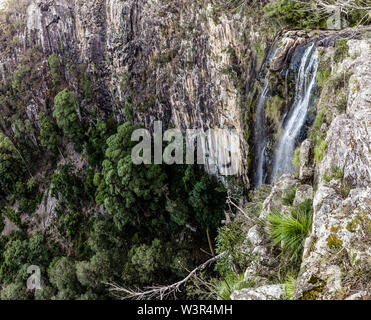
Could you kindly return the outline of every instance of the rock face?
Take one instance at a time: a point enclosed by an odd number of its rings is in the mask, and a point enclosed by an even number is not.
[[[313,223],[311,233],[305,241],[301,267],[294,288],[293,299],[312,299],[327,300],[342,299],[355,300],[371,298],[370,284],[371,266],[371,201],[370,168],[371,86],[371,41],[367,39],[345,41],[350,50],[344,54],[344,59],[333,65],[329,79],[323,84],[322,93],[319,99],[319,112],[323,112],[326,121],[320,127],[317,134],[324,137],[327,146],[322,159],[314,162],[315,147],[310,139],[305,140],[300,147],[300,166],[296,177],[285,175],[273,183],[272,189],[262,204],[259,220],[265,221],[267,216],[276,211],[284,214],[290,210],[285,200],[288,191],[295,192],[292,205],[296,206],[308,199],[313,201]],[[250,227],[246,239],[251,245],[250,250],[256,258],[245,271],[245,281],[254,280],[258,285],[258,289],[244,289],[234,292],[230,298],[243,300],[256,299],[271,299],[272,297],[265,289],[269,279],[277,273],[277,253],[273,250],[271,241],[260,225]],[[346,95],[344,112],[335,105],[339,103],[335,94],[333,103],[329,98],[328,87],[332,88],[338,86]],[[334,56],[336,50],[330,47],[325,49],[326,53],[322,58]],[[335,106],[329,107],[331,103]]]
[[[265,286],[259,287],[255,289],[242,289],[234,292],[231,296],[231,300],[283,300],[285,297],[285,286],[283,285],[267,285]]]
[[[150,129],[155,120],[162,120],[165,129],[172,127],[183,129],[210,129],[225,130],[241,142],[239,153],[233,164],[249,190],[248,167],[253,147],[248,145],[254,118],[253,102],[258,83],[254,83],[275,35],[263,32],[256,11],[262,7],[246,6],[239,12],[220,12],[209,2],[182,0],[97,0],[93,1],[63,0],[21,0],[16,12],[6,18],[18,28],[5,28],[1,20],[0,79],[4,84],[21,63],[23,54],[36,51],[40,53],[39,70],[48,69],[48,57],[55,53],[65,67],[64,80],[67,86],[74,89],[78,86],[68,65],[80,66],[91,81],[91,88],[96,98],[94,102],[84,100],[81,107],[88,112],[97,107],[102,113],[111,114],[121,122],[130,118]],[[318,130],[325,135],[326,149],[321,160],[314,164],[315,142],[308,138],[300,146],[299,176],[285,175],[275,182],[266,199],[262,201],[259,219],[263,221],[273,212],[286,213],[290,208],[284,200],[288,191],[295,189],[294,206],[308,199],[313,200],[314,215],[312,232],[305,242],[303,260],[295,288],[294,299],[370,299],[371,215],[371,169],[370,165],[371,91],[371,41],[357,37],[346,42],[350,49],[344,60],[330,68],[331,77],[338,80],[327,86],[335,88],[345,78],[345,112],[341,113],[330,103],[325,104],[324,115],[329,121]],[[249,251],[255,258],[245,273],[245,280],[254,280],[260,287],[253,289],[243,289],[232,293],[232,299],[252,300],[281,299],[286,296],[283,284],[268,285],[270,277],[277,274],[277,254],[264,229],[258,224],[247,229],[246,235]],[[334,61],[335,32],[319,31],[314,32],[295,31],[287,33],[279,40],[277,52],[269,67],[272,72],[281,72],[292,52],[315,37]],[[32,93],[25,107],[25,116],[38,127],[36,118],[41,106],[51,107],[46,79],[42,79],[37,94]],[[217,163],[208,165],[205,169],[214,174],[219,173],[231,150],[226,150],[222,138],[208,141],[217,154]],[[56,200],[49,198],[48,202],[39,208],[40,222],[34,223],[48,227]],[[271,110],[277,121],[289,110]],[[323,88],[320,101],[327,100],[330,91]],[[15,229],[7,220],[5,233]]]
[[[361,299],[370,298],[370,273],[371,253],[370,240],[371,214],[370,155],[371,95],[371,70],[370,66],[371,56],[371,40],[348,40],[349,56],[341,63],[337,72],[342,74],[346,70],[352,74],[348,84],[348,95],[346,113],[336,116],[330,124],[327,135],[327,150],[323,160],[317,168],[319,177],[318,189],[314,196],[314,207],[313,230],[307,242],[300,274],[296,284],[295,298],[314,299]],[[336,167],[338,174],[331,174]],[[359,277],[353,278],[358,271]]]
[[[234,140],[240,140],[240,152],[232,159],[233,165],[248,185],[246,158],[250,151],[244,138],[248,123],[245,118],[245,101],[264,56],[255,49],[257,42],[265,51],[266,38],[272,37],[259,31],[258,16],[249,18],[245,11],[261,10],[260,3],[254,9],[244,5],[240,13],[216,12],[212,5],[182,0],[173,1],[103,0],[92,1],[42,0],[25,0],[20,4],[21,20],[26,23],[21,24],[16,36],[20,43],[20,47],[7,47],[7,54],[2,54],[0,60],[0,71],[14,69],[19,50],[39,46],[46,58],[55,52],[64,64],[83,65],[87,67],[89,77],[97,79],[92,86],[99,108],[106,112],[114,113],[119,120],[125,120],[123,108],[129,100],[134,109],[130,111],[135,120],[150,129],[155,120],[161,120],[165,129],[172,127],[183,129],[210,129],[227,130]],[[207,170],[217,174],[222,165],[229,162],[228,155],[230,150],[224,151],[223,140],[217,138],[206,141],[216,153],[216,163],[207,165]],[[71,74],[67,73],[66,79],[72,86]]]
[[[314,172],[313,167],[310,160],[311,160],[312,147],[311,142],[308,138],[301,144],[299,158],[300,162],[299,175],[299,179],[304,181],[311,178],[312,177]]]
[[[285,37],[281,40],[281,44],[277,52],[275,57],[272,61],[270,67],[270,71],[275,72],[281,71],[286,63],[287,62],[287,58],[293,53],[298,46],[305,43],[307,39],[300,37],[294,37],[296,36],[289,33],[287,33]]]

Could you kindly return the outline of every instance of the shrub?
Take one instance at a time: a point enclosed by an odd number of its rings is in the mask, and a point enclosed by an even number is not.
[[[59,154],[58,153],[58,146],[61,144],[62,138],[59,131],[58,127],[52,118],[44,113],[41,113],[37,116],[39,117],[40,129],[40,135],[39,139],[42,146],[46,148],[55,155]]]
[[[65,136],[69,138],[78,146],[79,146],[83,143],[84,135],[77,111],[78,108],[76,95],[72,92],[70,92],[66,89],[57,94],[54,100],[54,105],[55,109],[52,115],[56,118],[58,126],[63,130]]]
[[[326,81],[330,78],[332,70],[331,67],[331,58],[325,59],[322,57],[321,56],[319,63],[317,72],[316,77],[317,82],[320,87],[322,87]]]
[[[285,287],[286,299],[288,300],[292,300],[294,295],[294,290],[296,282],[296,278],[291,275],[286,276]]]
[[[346,39],[341,39],[336,42],[335,47],[334,60],[337,64],[338,63],[342,62],[345,58],[349,56],[349,47]]]
[[[58,56],[54,53],[49,56],[48,61],[51,75],[54,83],[56,83],[61,80],[61,65]]]
[[[217,269],[221,274],[225,274],[226,272],[234,267],[239,270],[243,270],[246,266],[248,257],[246,255],[240,247],[243,243],[245,239],[245,235],[241,223],[235,221],[224,227],[219,228],[218,233],[216,240],[216,252],[220,254],[228,250],[228,255],[220,259],[217,264]]]
[[[73,293],[76,289],[77,285],[76,269],[74,261],[72,259],[65,257],[60,258],[54,258],[48,269],[49,279],[52,284],[60,291],[67,290],[71,290]]]
[[[68,203],[69,207],[74,208],[80,208],[82,201],[86,199],[86,196],[84,192],[84,186],[80,178],[73,172],[73,168],[72,164],[68,163],[58,167],[57,171],[52,174],[51,179],[52,186],[51,189],[51,194],[56,198],[64,201]]]
[[[317,161],[320,162],[323,160],[324,154],[327,148],[327,142],[324,140],[320,140],[314,148],[314,156]]]
[[[283,196],[283,201],[284,205],[288,206],[292,206],[293,203],[296,195],[296,192],[298,188],[297,186],[294,186],[285,191],[285,192]]]
[[[1,214],[9,219],[12,223],[18,227],[22,227],[21,219],[20,214],[20,212],[18,212],[13,209],[9,207],[5,207],[2,211]]]
[[[27,290],[23,282],[19,282],[17,283],[13,283],[9,284],[6,288],[1,291],[1,300],[27,300],[31,299],[31,295]]]
[[[292,160],[293,165],[297,171],[299,170],[300,166],[300,147],[299,147],[295,150],[294,154],[293,161]]]
[[[1,212],[0,214],[0,234],[1,234],[5,226],[5,225]]]
[[[303,249],[304,241],[312,227],[312,213],[313,213],[311,201],[307,200],[298,206],[291,209],[290,213],[280,214],[282,213],[277,213],[267,216],[270,236],[276,246],[277,244],[282,248],[283,252],[287,254],[290,261],[298,263],[301,261],[301,254]]]
[[[254,286],[254,282],[252,280],[250,281],[245,281],[244,279],[244,275],[243,273],[239,274],[239,275],[231,271],[230,270],[224,280],[220,281],[221,280],[215,280],[213,281],[216,289],[216,294],[219,300],[231,300],[230,295],[236,290],[240,290],[246,288],[250,288]]]
[[[6,136],[0,132],[0,194],[5,195],[11,193],[14,189],[15,184],[19,179],[19,178],[24,176],[26,172],[26,168],[18,151],[10,139]]]
[[[311,28],[320,27],[324,25],[327,20],[322,17],[315,11],[308,11],[305,3],[299,3],[295,1],[289,0],[280,0],[268,3],[264,8],[265,14],[266,19],[270,19],[277,24],[282,27],[300,28],[304,28],[308,27]]]

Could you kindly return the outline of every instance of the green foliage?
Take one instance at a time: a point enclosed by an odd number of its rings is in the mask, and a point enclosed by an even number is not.
[[[342,248],[343,244],[342,240],[338,239],[338,238],[335,233],[331,233],[327,239],[326,240],[330,249],[333,249],[338,250]]]
[[[59,154],[58,153],[58,148],[61,144],[62,138],[59,131],[58,127],[54,121],[51,117],[44,113],[39,113],[40,133],[39,139],[42,146],[46,148],[55,155]]]
[[[18,300],[30,300],[32,296],[29,292],[28,294],[24,283],[20,282],[17,283],[12,283],[8,285],[5,289],[1,291],[1,300],[13,300],[11,301]]]
[[[339,41],[338,39],[335,45],[334,61],[337,63],[339,63],[343,61],[348,55],[349,57],[349,47],[346,39],[340,39]]]
[[[223,207],[223,203],[226,195],[226,190],[221,186],[211,180],[204,175],[200,180],[200,181],[195,184],[193,189],[190,193],[189,201],[194,210],[195,214],[195,218],[198,223],[205,229],[213,228],[219,224],[223,216],[220,208]]]
[[[330,77],[331,75],[332,70],[331,65],[331,59],[325,59],[325,58],[321,56],[319,62],[318,69],[316,75],[316,79],[319,86],[322,87]]]
[[[296,282],[296,278],[291,275],[288,275],[286,278],[285,285],[286,299],[288,300],[292,300],[294,295],[294,290]]]
[[[80,146],[84,139],[84,135],[77,111],[78,108],[77,103],[77,98],[74,93],[65,89],[56,95],[54,101],[54,105],[55,109],[52,115],[56,118],[58,126],[62,129],[65,136],[69,138],[78,146]]]
[[[61,235],[73,241],[83,241],[77,238],[84,233],[84,226],[88,227],[88,224],[82,212],[85,204],[91,199],[93,195],[89,195],[85,192],[94,192],[96,188],[92,187],[92,181],[89,180],[89,176],[86,177],[83,184],[80,174],[82,177],[82,173],[75,173],[74,168],[70,162],[66,164],[58,167],[56,171],[50,176],[51,186],[51,195],[60,201],[54,211],[55,213],[54,223],[56,228]],[[90,179],[94,178],[90,173]],[[89,170],[86,171],[89,175]]]
[[[365,1],[361,0],[354,0],[354,4],[359,7],[357,8],[359,9],[353,9],[349,11],[346,17],[350,27],[354,27],[360,25],[358,24],[366,25],[370,25],[371,21],[370,11],[365,9],[360,9],[365,6]]]
[[[76,263],[76,273],[78,281],[85,287],[89,288],[95,291],[102,292],[105,287],[104,283],[109,281],[114,275],[112,271],[113,271],[111,255],[108,251],[100,251],[91,258],[90,261],[84,261]]]
[[[159,208],[159,203],[163,197],[166,190],[165,185],[166,176],[163,172],[161,167],[157,165],[148,165],[138,166],[134,164],[131,159],[131,147],[133,147],[133,142],[131,142],[131,134],[135,128],[127,122],[119,127],[116,134],[107,139],[107,144],[106,157],[102,164],[103,179],[100,188],[106,195],[98,194],[97,200],[98,204],[102,202],[102,198],[107,211],[113,216],[118,227],[121,228],[128,224],[137,225],[141,223],[142,219],[146,219],[149,226],[152,224],[148,221],[158,218],[154,214]],[[139,210],[133,205],[135,204],[139,205]]]
[[[26,171],[24,164],[20,155],[11,140],[0,132],[0,195],[5,195],[10,193],[14,190],[14,186],[18,179],[24,175]]]
[[[295,199],[296,193],[296,192],[298,188],[297,186],[294,186],[285,191],[285,192],[283,196],[283,201],[284,205],[288,206],[292,206]]]
[[[58,254],[60,249],[56,244],[47,242],[43,234],[36,232],[28,239],[15,238],[7,240],[6,248],[2,254],[2,259],[0,259],[1,264],[0,271],[0,280],[7,283],[11,283],[18,279],[19,280],[26,280],[29,276],[26,272],[27,266],[34,265],[40,266],[42,273],[45,272],[53,256]]]
[[[29,88],[26,87],[26,82],[25,84],[24,79],[29,78],[30,73],[32,68],[28,65],[21,65],[23,64],[19,65],[18,66],[14,72],[13,77],[12,87],[15,91],[20,93],[25,91]]]
[[[51,194],[56,198],[62,200],[66,202],[70,208],[78,208],[81,206],[82,202],[86,197],[83,184],[81,180],[73,171],[74,169],[71,163],[66,164],[58,167],[57,171],[51,175],[51,184],[52,182]]]
[[[316,117],[313,125],[309,132],[309,135],[311,139],[314,146],[314,156],[316,161],[321,162],[323,159],[325,152],[327,149],[327,142],[325,141],[325,137],[326,133],[321,131],[322,126],[325,121],[325,116],[324,114],[321,110],[317,115]]]
[[[310,133],[311,133],[311,139],[314,140],[315,140],[316,136],[316,133],[321,130],[322,124],[323,124],[325,120],[325,116],[323,112],[321,112],[321,111],[317,113],[315,120],[313,124],[312,129]]]
[[[279,213],[273,214],[267,217],[269,224],[270,236],[275,244],[280,246],[285,254],[287,254],[289,261],[297,263],[300,263],[301,259],[301,254],[303,249],[304,241],[311,229],[312,225],[312,216],[313,210],[311,201],[307,200],[298,206],[291,208],[290,213],[281,214]]]
[[[319,4],[312,1],[279,0],[277,1],[270,1],[264,8],[266,14],[265,16],[266,20],[272,19],[274,23],[281,27],[298,28],[302,29],[305,28],[327,28],[327,19],[333,15],[332,11],[325,12]],[[341,19],[345,19],[350,26],[353,27],[359,24],[369,25],[371,19],[366,9],[362,9],[365,5],[365,1],[359,0],[354,0],[353,8],[342,7],[341,14]],[[329,5],[333,5],[334,8],[341,6],[334,1],[329,1]]]
[[[49,56],[48,61],[51,75],[54,83],[59,83],[57,82],[61,80],[61,65],[58,56],[54,53]]]
[[[325,24],[326,20],[321,17],[319,13],[315,11],[308,11],[305,4],[290,0],[280,0],[273,2],[269,2],[264,8],[265,13],[265,18],[273,21],[281,27],[300,28],[314,28],[323,26]]]
[[[273,123],[277,130],[279,128],[281,112],[286,104],[286,100],[279,96],[280,95],[275,95],[266,102],[266,108],[265,110],[267,118]]]
[[[49,286],[44,286],[39,290],[35,290],[34,296],[35,300],[40,300],[44,301],[46,300],[50,300],[55,296],[56,292],[56,291],[53,287]]]
[[[130,251],[128,256],[129,260],[124,269],[122,274],[123,280],[128,280],[128,277],[132,277],[135,276],[137,281],[142,284],[151,283],[154,279],[154,277],[162,268],[167,267],[163,260],[163,248],[159,239],[154,239],[150,245],[143,244],[138,246],[133,247]]]
[[[216,280],[214,281],[216,288],[216,294],[219,300],[231,300],[230,296],[234,291],[239,290],[246,288],[250,288],[254,286],[254,282],[252,281],[245,281],[244,278],[244,274],[242,273],[239,275],[231,271],[229,271],[223,281]]]
[[[9,207],[4,207],[1,212],[2,216],[7,217],[12,223],[18,227],[22,227],[20,212],[13,209]]]
[[[111,118],[106,120],[98,119],[94,125],[94,126],[89,127],[86,134],[88,138],[83,147],[85,152],[88,156],[88,161],[90,165],[95,166],[100,166],[104,158],[105,151],[107,147],[106,141],[110,136],[114,134],[117,129],[117,122]]]
[[[334,179],[336,179],[340,181],[340,186],[337,191],[344,199],[348,197],[349,194],[352,187],[344,178],[344,170],[339,167],[340,166],[335,165],[331,167],[331,172],[329,173],[325,173],[323,176],[324,181],[328,183],[329,182]]]
[[[19,201],[18,210],[20,213],[31,214],[36,210],[42,199],[42,194],[39,190],[39,183],[35,178],[31,178],[25,183],[18,181],[15,185],[15,189],[11,198],[11,200],[16,199]]]
[[[327,149],[327,142],[325,140],[321,140],[320,139],[314,148],[314,156],[316,161],[321,162],[323,160],[324,154]]]
[[[80,85],[82,89],[83,93],[85,99],[89,100],[92,98],[91,83],[88,76],[87,72],[84,72],[82,76],[81,82]]]
[[[344,92],[344,90],[338,90],[337,95],[336,103],[336,107],[340,113],[345,113],[346,111],[348,100],[346,95]]]
[[[69,258],[65,257],[59,258],[54,258],[48,269],[49,279],[52,284],[60,291],[64,291],[67,290],[68,294],[73,296],[73,293],[78,290],[78,285],[76,274],[76,269],[74,261]]]
[[[218,255],[224,252],[228,251],[228,255],[220,259],[217,263],[217,270],[223,275],[225,274],[234,267],[238,270],[243,270],[246,266],[248,262],[248,258],[241,248],[241,246],[245,240],[245,234],[241,223],[235,221],[230,224],[226,226],[219,228],[218,233],[216,240],[216,251]]]
[[[293,161],[292,160],[293,165],[297,171],[299,170],[300,166],[300,147],[299,147],[295,150],[294,154]]]

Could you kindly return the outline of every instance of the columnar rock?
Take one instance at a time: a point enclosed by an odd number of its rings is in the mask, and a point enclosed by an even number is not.
[[[338,66],[338,75],[348,72],[352,74],[345,90],[348,94],[346,113],[338,115],[331,123],[326,138],[327,150],[323,160],[319,165],[318,172],[319,185],[314,197],[314,206],[313,229],[311,235],[307,240],[300,274],[296,284],[295,298],[314,299],[365,299],[371,297],[370,286],[371,258],[370,235],[371,219],[371,187],[370,183],[371,175],[370,166],[371,91],[371,40],[348,40],[349,56]]]

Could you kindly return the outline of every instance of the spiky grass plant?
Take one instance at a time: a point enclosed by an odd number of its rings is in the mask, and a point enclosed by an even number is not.
[[[285,287],[286,299],[288,300],[292,300],[294,295],[294,290],[296,282],[296,278],[291,275],[286,276]]]
[[[250,288],[254,286],[254,281],[250,280],[251,281],[245,281],[244,279],[244,275],[243,273],[239,274],[239,275],[231,271],[230,271],[224,280],[220,281],[217,281],[214,283],[215,287],[216,294],[219,300],[231,300],[230,296],[234,291],[243,289],[244,288]]]
[[[283,252],[288,258],[290,262],[300,263],[304,242],[312,226],[312,213],[313,215],[312,203],[309,199],[299,205],[291,208],[290,213],[287,214],[275,213],[267,217],[270,237],[272,238],[274,244],[280,246]]]

